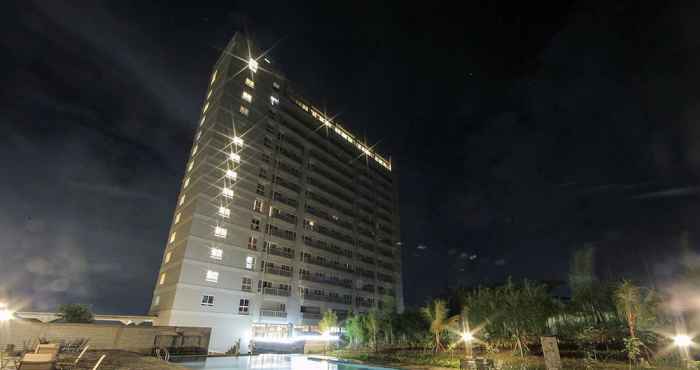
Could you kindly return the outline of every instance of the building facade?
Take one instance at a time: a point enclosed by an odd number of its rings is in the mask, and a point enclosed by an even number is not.
[[[210,351],[224,352],[239,340],[244,353],[251,338],[289,337],[299,332],[313,331],[324,311],[333,309],[341,320],[351,312],[361,312],[388,305],[403,309],[397,180],[391,163],[295,92],[293,86],[277,72],[267,58],[251,48],[249,40],[237,33],[229,43],[214,67],[178,199],[154,292],[150,311],[159,325],[212,327]]]

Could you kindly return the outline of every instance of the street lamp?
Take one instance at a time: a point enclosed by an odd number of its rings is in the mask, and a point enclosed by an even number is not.
[[[672,338],[675,346],[677,346],[681,355],[684,367],[688,368],[690,364],[690,357],[689,348],[693,343],[692,339],[690,336],[683,334],[677,334]]]
[[[474,338],[473,334],[469,331],[464,331],[462,334],[462,339],[464,342],[465,350],[465,354],[468,358],[472,356],[472,343],[474,339]]]
[[[11,312],[5,303],[0,303],[0,322],[5,322],[11,320],[13,317],[13,312]]]

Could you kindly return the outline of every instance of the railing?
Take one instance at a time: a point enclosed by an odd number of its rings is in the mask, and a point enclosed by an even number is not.
[[[279,193],[274,193],[273,196],[273,200],[277,201],[284,204],[291,206],[295,208],[298,207],[298,202],[296,199],[287,197]]]
[[[335,175],[324,169],[319,166],[313,164],[309,164],[309,168],[320,175],[324,178],[326,178],[330,180],[339,186],[344,188],[350,191],[352,191],[353,188],[350,182],[340,178],[340,177]]]
[[[352,244],[354,243],[354,239],[350,236],[339,232],[333,229],[325,227],[320,225],[315,225],[312,229],[317,232],[321,234],[335,239],[341,241]]]
[[[387,257],[393,258],[393,254],[392,251],[381,248],[377,248],[377,252],[381,255]]]
[[[287,164],[283,162],[278,162],[278,168],[289,174],[298,178],[300,178],[301,174],[300,170]]]
[[[374,286],[370,285],[366,285],[359,289],[362,291],[374,293],[375,291],[375,290]]]
[[[260,312],[260,316],[265,317],[284,318],[288,317],[287,316],[287,312],[281,311],[265,310],[261,310]]]
[[[336,163],[330,163],[326,158],[326,157],[313,150],[308,153],[311,157],[329,167],[334,169],[348,178],[353,178],[352,174],[351,174],[339,169],[348,164],[337,158],[333,158],[338,162]]]
[[[325,192],[343,200],[351,204],[353,200],[350,196],[347,195],[332,189],[326,184],[321,181],[319,181],[310,176],[307,176],[307,182],[315,187],[319,188]]]
[[[290,270],[285,270],[278,267],[265,266],[264,272],[269,273],[281,276],[290,277],[292,276],[292,271]]]
[[[347,304],[351,304],[351,300],[340,296],[328,295],[319,295],[311,293],[304,293],[302,298],[310,300],[330,302]]]
[[[355,273],[360,275],[361,276],[370,278],[374,278],[375,276],[374,272],[373,271],[365,270],[360,268],[356,268],[355,271]]]
[[[373,307],[373,302],[361,300],[356,300],[356,305],[362,307]]]
[[[319,209],[306,205],[306,212],[322,218],[335,224],[350,230],[352,229],[352,223],[345,221],[341,220],[335,216],[335,218],[327,213]]]
[[[371,264],[375,264],[375,262],[374,258],[357,254],[358,260],[365,263]]]
[[[302,312],[301,314],[303,319],[315,320],[323,318],[321,313],[306,312]]]
[[[353,212],[349,209],[338,205],[334,203],[322,196],[316,193],[308,191],[306,195],[309,198],[327,207],[332,208],[348,216],[353,217]]]
[[[373,245],[369,243],[365,242],[361,240],[358,240],[357,243],[358,246],[363,249],[370,251],[374,251],[375,249]]]
[[[283,257],[293,259],[294,257],[294,251],[287,251],[281,248],[267,248],[267,251],[269,254]]]
[[[394,278],[388,275],[380,273],[377,273],[377,279],[381,281],[393,283],[395,280]]]
[[[279,212],[273,212],[272,215],[273,218],[279,219],[286,222],[296,225],[297,221],[297,217],[291,214],[281,212],[277,211]]]
[[[299,276],[301,280],[314,282],[319,283],[326,284],[348,288],[352,288],[352,280],[347,280],[331,279],[317,276],[310,274],[303,274]]]
[[[370,231],[359,227],[357,227],[357,232],[361,235],[365,236],[369,238],[374,238],[374,234]]]
[[[298,193],[300,191],[301,187],[297,184],[290,181],[284,179],[278,176],[275,176],[274,181],[274,183],[284,187],[288,189]]]
[[[319,249],[332,253],[343,256],[352,258],[352,251],[344,249],[334,245],[323,242],[324,241],[315,240],[307,236],[304,236],[303,241],[306,245]]]
[[[294,161],[301,164],[302,160],[299,156],[294,153],[283,147],[278,145],[277,147],[277,151],[286,157],[293,160]]]
[[[279,296],[286,297],[290,296],[290,290],[277,288],[269,287],[264,287],[263,290],[263,294],[266,295]]]
[[[337,270],[352,273],[353,270],[350,266],[346,266],[338,262],[334,262],[323,259],[316,257],[309,257],[305,255],[302,260],[304,263],[308,263]]]
[[[384,262],[380,260],[378,260],[377,263],[378,266],[386,270],[393,271],[391,272],[395,271],[393,264]]]
[[[281,229],[271,227],[268,224],[268,228],[267,232],[268,234],[276,236],[280,238],[292,241],[296,240],[296,233],[289,231]]]

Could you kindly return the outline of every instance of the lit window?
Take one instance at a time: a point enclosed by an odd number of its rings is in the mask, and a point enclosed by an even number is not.
[[[257,250],[257,238],[250,236],[248,240],[248,249],[253,250]]]
[[[199,125],[202,126],[204,123],[206,119],[206,117],[207,116],[203,115]]]
[[[235,136],[234,135],[233,142],[236,145],[242,146],[244,143],[243,139],[241,137]]]
[[[172,256],[172,252],[167,252],[164,259],[164,263],[166,264],[170,262]]]
[[[187,170],[188,172],[192,170],[194,165],[194,160],[192,160],[188,165]]]
[[[233,189],[225,187],[224,186],[222,193],[223,196],[227,198],[232,198],[234,194]]]
[[[219,272],[210,270],[209,269],[206,273],[206,281],[214,283],[218,282]]]
[[[227,229],[223,227],[217,226],[216,226],[214,230],[214,234],[216,237],[225,238],[226,238],[227,234]]]
[[[165,281],[166,277],[166,274],[164,273],[163,272],[160,276],[159,281],[159,285],[163,285]]]
[[[232,170],[227,170],[226,173],[226,177],[230,179],[235,180],[237,179],[237,172]]]
[[[160,302],[160,296],[155,296],[153,302],[153,306],[158,306]]]
[[[242,99],[250,103],[252,102],[252,95],[249,93],[245,91],[243,91],[242,95]]]
[[[204,107],[203,112],[206,112],[207,111],[209,107],[209,103],[207,102]]]
[[[196,141],[199,141],[201,137],[202,133],[201,131],[198,131],[195,138]]]
[[[173,232],[170,237],[169,242],[169,243],[173,243],[175,240],[176,236],[176,232]]]
[[[174,220],[174,224],[177,224],[180,220],[181,216],[181,212],[178,212],[176,215]]]
[[[236,153],[231,153],[230,156],[230,160],[231,160],[236,163],[240,163],[241,159],[240,155]]]
[[[272,106],[277,106],[275,105],[279,104],[279,100],[278,98],[274,96],[270,96],[270,102]]]
[[[248,78],[246,78],[245,81],[245,85],[246,85],[251,88],[254,88],[255,85],[253,80],[252,80]]]
[[[198,145],[195,145],[192,150],[192,156],[194,156],[197,152],[198,149]]]
[[[230,213],[231,213],[230,209],[222,206],[220,207],[219,208],[219,212],[218,210],[219,215],[225,218],[226,218],[230,217]]]
[[[254,211],[261,212],[262,214],[263,205],[263,201],[259,199],[255,199],[254,201],[253,208]]]
[[[254,269],[255,263],[255,258],[251,256],[248,256],[246,257],[245,268],[250,270]]]
[[[178,203],[180,206],[183,205],[186,198],[186,196],[184,193],[180,198],[179,203]]]
[[[252,280],[251,278],[243,277],[242,280],[242,284],[241,289],[244,291],[251,291],[252,289]]]
[[[190,181],[190,178],[188,177],[186,177],[183,183],[183,188],[185,188],[189,185]]]
[[[267,62],[269,64],[271,64],[271,61],[267,58],[265,56],[264,61]]]
[[[273,88],[275,89],[279,89],[280,87],[279,83],[277,82],[273,82]]]
[[[249,58],[248,65],[249,69],[254,73],[257,72],[258,68],[258,61],[252,58],[250,60]]]
[[[214,296],[212,295],[203,295],[201,302],[201,305],[204,306],[214,306]]]
[[[249,109],[246,107],[242,105],[241,105],[239,109],[239,112],[244,115],[247,116],[249,115]]]
[[[219,248],[212,248],[214,247],[210,248],[210,258],[217,260],[222,260],[223,256],[223,250]]]
[[[213,83],[216,79],[218,72],[218,70],[215,70],[212,76],[210,83],[210,85],[213,84]]]

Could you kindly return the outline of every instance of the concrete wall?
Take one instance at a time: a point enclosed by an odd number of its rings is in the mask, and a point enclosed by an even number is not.
[[[208,348],[211,332],[211,328],[193,327],[149,326],[132,326],[101,324],[38,323],[22,320],[11,320],[0,325],[0,343],[14,344],[21,349],[26,342],[36,344],[39,338],[45,338],[50,341],[58,341],[62,340],[69,341],[82,338],[88,338],[91,349],[118,349],[148,353],[152,350],[156,336],[175,335],[179,333],[186,336],[200,336],[202,348]]]

